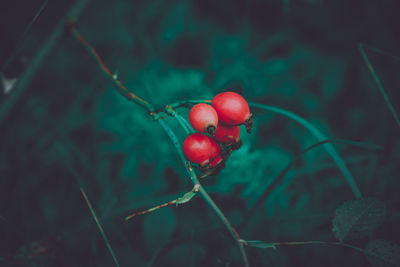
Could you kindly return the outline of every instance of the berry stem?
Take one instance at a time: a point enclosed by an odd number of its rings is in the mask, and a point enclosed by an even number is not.
[[[175,146],[182,161],[184,164],[186,161],[185,167],[191,179],[193,184],[198,186],[198,190],[207,203],[213,210],[219,218],[224,224],[230,233],[237,242],[240,251],[244,262],[244,266],[248,267],[249,265],[246,252],[245,251],[244,246],[242,242],[240,236],[236,230],[222,212],[205,190],[198,179],[196,174],[191,167],[190,163],[186,160],[183,154],[182,149],[177,137],[170,127],[166,124],[164,120],[158,120],[158,121],[166,132]]]
[[[307,245],[329,245],[347,247],[353,249],[362,253],[366,253],[364,252],[366,251],[358,247],[348,244],[339,242],[319,241],[302,241],[282,242],[271,242],[271,243],[260,241],[248,241],[242,240],[242,241],[246,246],[250,247],[265,248],[269,248],[276,249],[277,246],[286,246]]]
[[[194,104],[205,103],[211,104],[212,101],[210,100],[184,100],[168,105],[172,108],[175,109],[181,107],[183,107],[190,108],[190,104]]]
[[[161,126],[167,134],[176,148],[178,154],[188,173],[196,191],[199,191],[201,195],[209,206],[210,206],[226,227],[236,241],[240,250],[245,267],[249,267],[249,264],[242,240],[236,230],[215,203],[202,186],[199,181],[196,174],[191,167],[189,162],[187,162],[183,154],[181,145],[177,137],[173,131],[160,115],[158,117],[158,111],[155,107],[155,105],[139,97],[130,91],[114,76],[96,51],[84,38],[78,31],[74,24],[68,24],[69,29],[72,34],[86,49],[94,58],[105,75],[112,80],[114,87],[119,91],[121,95],[146,109],[149,113]],[[177,104],[178,106],[167,105],[166,106],[170,111],[160,110],[172,116],[176,116],[176,113],[171,111],[180,106],[187,106],[188,102],[186,101],[182,101]],[[211,100],[199,100],[199,103],[211,103]]]
[[[188,121],[178,112],[176,112],[174,116],[175,118],[179,123],[185,131],[187,134],[191,134],[195,132],[194,131]]]
[[[323,141],[328,139],[319,129],[309,122],[303,118],[292,112],[285,109],[273,106],[262,104],[248,102],[251,107],[260,109],[276,113],[287,117],[295,121],[301,125],[305,128],[319,141]],[[360,199],[362,195],[356,182],[353,176],[343,160],[338,153],[333,145],[328,143],[323,145],[323,146],[334,161],[345,178],[355,198]],[[212,100],[189,100],[185,101],[180,101],[169,105],[174,108],[183,107],[187,106],[189,104],[206,103],[210,103]]]

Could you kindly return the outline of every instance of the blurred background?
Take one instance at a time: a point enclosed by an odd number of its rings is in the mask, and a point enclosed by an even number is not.
[[[81,44],[68,33],[60,33],[50,53],[21,94],[11,100],[13,85],[28,69],[73,3],[66,1],[15,0],[0,7],[1,122],[0,127],[0,266],[114,266],[112,259],[79,189],[84,188],[122,266],[241,266],[242,262],[236,243],[200,196],[179,207],[168,207],[126,222],[122,219],[133,212],[149,208],[179,197],[191,189],[192,185],[175,148],[163,130],[143,109],[119,95]],[[188,99],[210,99],[219,92],[230,90],[242,94],[248,101],[262,103],[287,109],[309,120],[330,138],[368,142],[383,146],[383,150],[375,151],[339,144],[334,144],[355,178],[364,196],[379,198],[387,205],[387,214],[383,225],[367,238],[351,242],[364,249],[367,240],[380,238],[400,243],[400,222],[399,170],[400,154],[399,129],[356,45],[361,42],[385,51],[385,55],[366,49],[367,54],[395,110],[400,111],[400,88],[399,63],[400,31],[399,4],[394,0],[373,1],[287,0],[202,0],[90,1],[77,22],[80,31],[99,53],[109,67],[130,90],[153,103],[166,104]],[[220,175],[203,180],[203,185],[245,240],[283,241],[336,240],[332,231],[332,219],[338,206],[354,198],[342,174],[323,148],[318,146],[305,154],[272,190],[268,187],[297,155],[318,141],[306,129],[285,117],[270,112],[254,110],[255,126],[251,135],[242,130],[243,147],[233,153]],[[277,250],[246,248],[251,266],[369,266],[363,254],[344,246],[306,246],[281,247]],[[183,143],[186,134],[173,118],[165,118]]]

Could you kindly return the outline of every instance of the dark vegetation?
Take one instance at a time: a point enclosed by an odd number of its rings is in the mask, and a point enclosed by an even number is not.
[[[201,180],[204,187],[245,240],[251,240],[245,250],[252,266],[399,266],[400,222],[400,155],[399,126],[394,115],[400,111],[400,49],[400,26],[399,6],[396,0],[370,1],[321,0],[215,1],[210,0],[186,1],[91,1],[77,21],[78,29],[98,52],[111,70],[132,92],[156,104],[165,104],[194,99],[210,99],[218,92],[233,90],[243,95],[248,101],[280,107],[298,114],[322,131],[334,146],[349,169],[364,198],[357,200],[344,175],[321,144],[302,154],[303,150],[319,142],[306,128],[285,116],[252,107],[256,123],[251,136],[242,130],[243,147],[233,153],[220,175]],[[0,65],[1,69],[0,116],[0,266],[114,266],[113,259],[79,189],[85,190],[121,266],[239,266],[243,264],[236,242],[204,200],[198,196],[176,208],[172,206],[124,222],[125,215],[179,198],[193,187],[176,149],[160,126],[145,110],[124,98],[116,91],[84,48],[68,31],[59,30],[56,43],[30,81],[11,102],[14,91],[6,92],[15,77],[18,82],[54,33],[56,26],[73,4],[66,1],[49,1],[27,32],[27,28],[45,0],[16,0],[4,3],[0,11]],[[182,143],[186,134],[174,118],[163,115]],[[381,93],[383,88],[393,108]],[[187,117],[187,110],[179,109],[183,116]],[[14,52],[13,61],[6,62]],[[368,68],[365,55],[372,67]]]

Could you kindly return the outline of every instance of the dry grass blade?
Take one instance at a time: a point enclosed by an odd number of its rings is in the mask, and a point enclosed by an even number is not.
[[[119,263],[109,241],[103,229],[91,204],[83,188],[81,187],[80,186],[80,190],[85,200],[96,223],[109,251],[117,267],[120,267]]]
[[[364,49],[365,44],[359,43],[358,48],[368,68],[380,92],[384,98],[385,101],[387,106],[394,117],[397,124],[400,128],[400,121],[399,117],[392,104],[384,88],[369,59]],[[374,49],[373,51],[377,52],[378,51]],[[372,48],[367,47],[370,49]]]

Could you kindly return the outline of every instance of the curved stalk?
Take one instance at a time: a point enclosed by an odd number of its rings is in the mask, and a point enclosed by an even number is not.
[[[226,227],[232,236],[237,242],[245,267],[249,266],[248,260],[242,240],[236,230],[215,203],[202,186],[199,181],[196,174],[191,167],[189,162],[184,157],[180,143],[177,137],[171,128],[166,123],[163,118],[159,116],[154,105],[147,101],[139,97],[130,91],[114,76],[96,51],[84,38],[77,29],[74,24],[69,24],[69,28],[74,37],[80,42],[95,60],[105,75],[112,80],[114,87],[118,90],[121,95],[146,109],[153,118],[159,123],[173,143],[183,164],[185,167],[195,188],[198,188],[198,191],[207,203]],[[167,105],[166,107],[167,111],[163,110],[159,110],[166,112],[168,115],[175,116],[176,114],[173,107]]]
[[[320,142],[324,141],[328,139],[319,129],[305,119],[294,113],[285,109],[273,106],[262,104],[249,102],[250,107],[257,108],[276,113],[287,117],[295,121],[301,125],[305,128]],[[338,153],[333,145],[329,143],[322,145],[335,162],[345,178],[355,198],[361,198],[362,196],[361,192],[353,176],[349,170],[345,163]],[[186,106],[190,104],[205,103],[211,103],[211,100],[190,100],[186,101],[182,101],[169,105],[173,108],[176,108]]]

